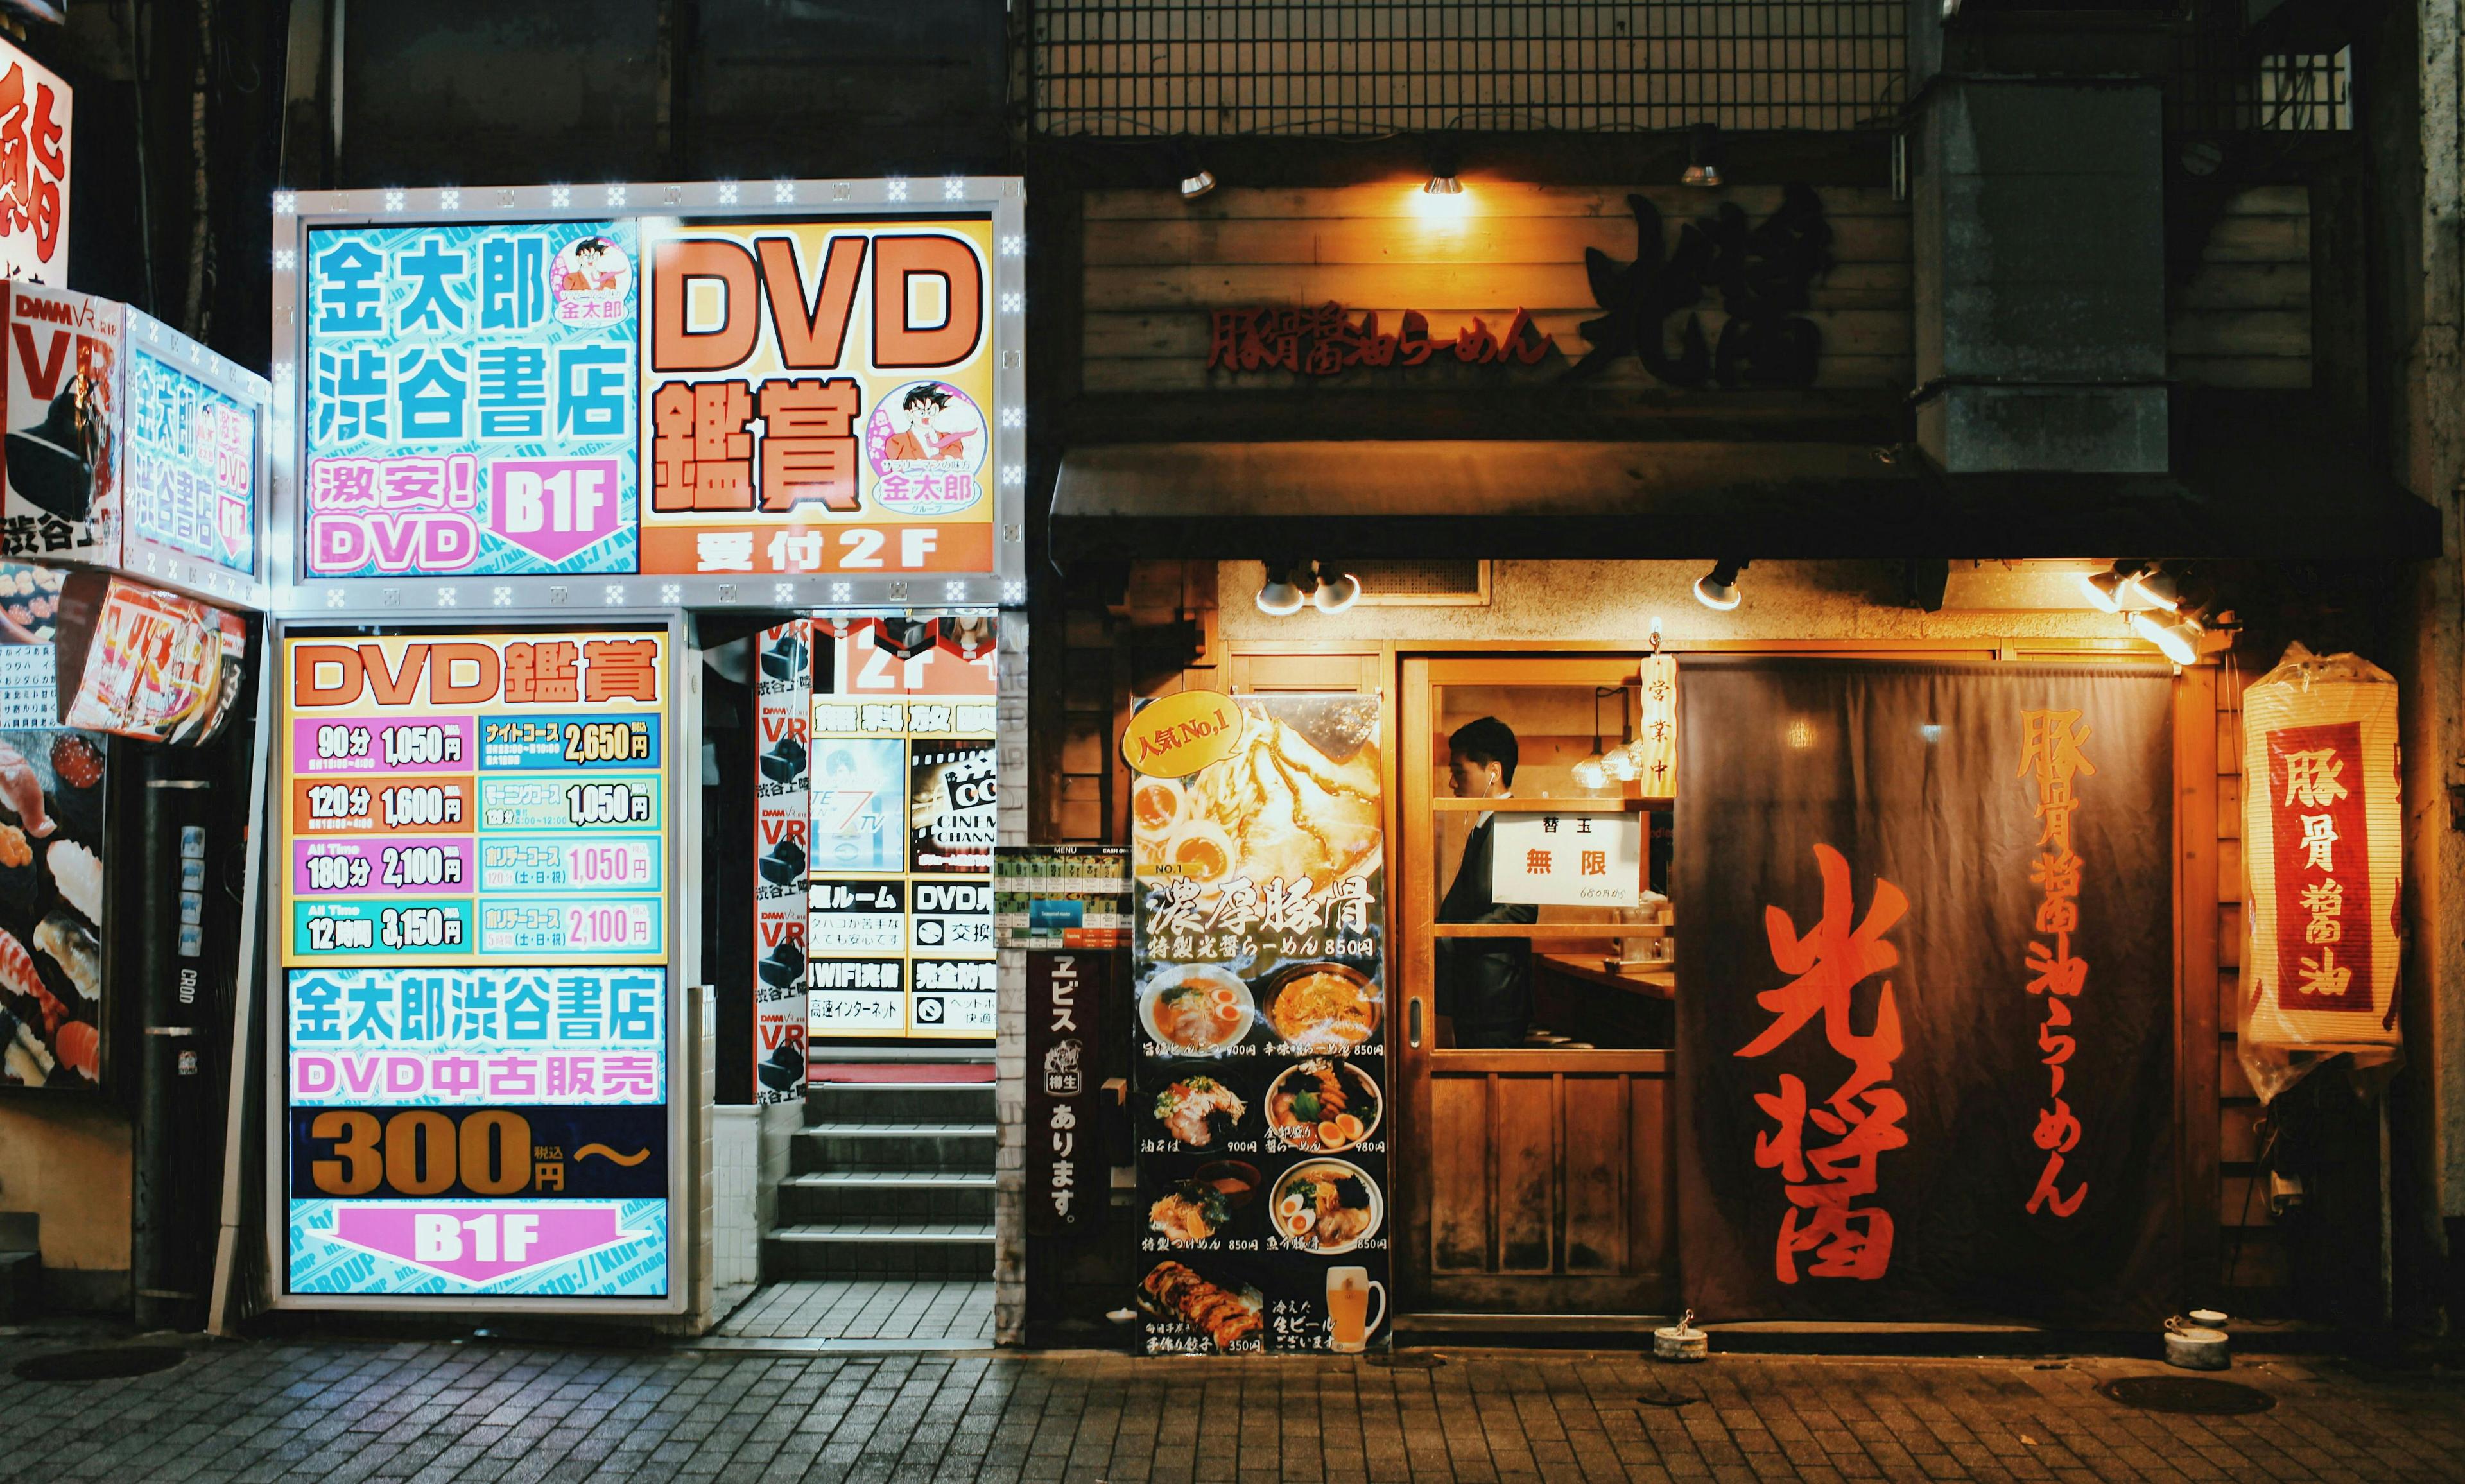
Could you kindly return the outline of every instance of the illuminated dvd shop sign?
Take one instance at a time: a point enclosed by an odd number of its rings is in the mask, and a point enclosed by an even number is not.
[[[955,178],[929,184],[891,181],[338,192],[277,197],[276,384],[294,426],[281,447],[285,550],[292,607],[813,604],[1019,601],[1023,468],[1023,198],[1016,179]]]
[[[677,1138],[672,747],[677,718],[672,629],[634,622],[573,627],[289,631],[278,640],[274,925],[280,1031],[271,1159],[282,1302],[315,1306],[376,1302],[567,1305],[605,1299],[674,1309],[678,1296],[672,1228],[682,1153]]]

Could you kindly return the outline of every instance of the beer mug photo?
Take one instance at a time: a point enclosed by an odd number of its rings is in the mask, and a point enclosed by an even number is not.
[[[1384,1284],[1371,1279],[1364,1266],[1331,1267],[1326,1274],[1326,1301],[1332,1350],[1342,1353],[1361,1353],[1386,1315],[1387,1296]],[[1374,1318],[1367,1313],[1371,1291],[1377,1294],[1378,1307]]]

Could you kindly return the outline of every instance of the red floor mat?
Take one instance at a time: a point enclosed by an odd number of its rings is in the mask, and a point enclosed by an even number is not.
[[[995,1081],[995,1067],[983,1063],[940,1064],[932,1063],[877,1063],[836,1064],[816,1062],[809,1065],[807,1076],[810,1083],[926,1083],[966,1084],[988,1083]]]

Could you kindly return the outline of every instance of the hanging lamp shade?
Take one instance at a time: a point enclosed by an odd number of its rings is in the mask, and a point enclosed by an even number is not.
[[[2396,1011],[2402,850],[2397,684],[2386,672],[2351,653],[2318,658],[2298,644],[2243,695],[2242,742],[2246,941],[2241,975],[2238,1025],[2241,1058],[2263,1100],[2291,1084],[2316,1053],[2355,1052],[2362,1061],[2387,1060],[2400,1041]]]

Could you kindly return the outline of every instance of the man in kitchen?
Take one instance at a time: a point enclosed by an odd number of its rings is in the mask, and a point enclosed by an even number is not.
[[[1436,1012],[1452,1021],[1454,1046],[1461,1050],[1521,1047],[1532,1015],[1530,941],[1517,938],[1465,939],[1437,940],[1435,964]],[[1453,793],[1459,798],[1509,798],[1520,754],[1514,731],[1495,717],[1482,717],[1455,730],[1449,738],[1449,769]],[[1435,918],[1439,923],[1532,923],[1538,919],[1536,906],[1494,901],[1490,891],[1495,811],[1479,812],[1456,871]]]

